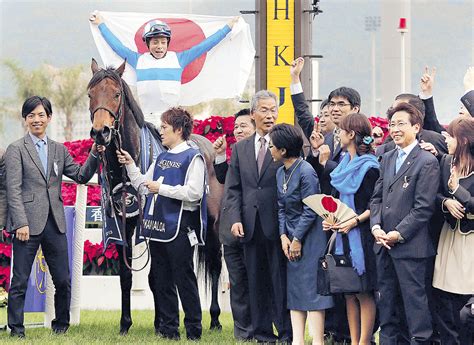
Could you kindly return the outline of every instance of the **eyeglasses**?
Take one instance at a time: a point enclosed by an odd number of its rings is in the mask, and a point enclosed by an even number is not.
[[[407,126],[408,124],[408,122],[400,122],[396,123],[390,123],[389,126],[390,129],[394,129],[396,127],[400,129]]]
[[[272,109],[264,108],[260,108],[262,109],[257,109],[257,111],[261,113],[266,115],[267,114],[276,114],[278,112],[277,108],[270,108]]]
[[[343,108],[345,106],[351,106],[351,104],[350,103],[338,102],[337,103],[333,102],[329,102],[329,108],[333,108],[337,106],[339,107],[337,108]]]

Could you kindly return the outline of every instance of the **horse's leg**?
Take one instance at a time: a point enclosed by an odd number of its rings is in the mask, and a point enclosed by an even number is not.
[[[121,287],[121,308],[120,331],[120,335],[126,335],[128,331],[132,324],[131,311],[131,297],[132,277],[132,273],[123,260],[127,259],[128,263],[130,267],[132,264],[132,243],[131,239],[135,225],[127,222],[126,231],[126,237],[127,245],[125,249],[126,253],[126,258],[123,258],[123,246],[116,245],[119,255],[120,260],[119,261],[120,283]]]
[[[210,275],[211,281],[211,298],[210,313],[211,319],[210,330],[221,330],[222,327],[219,321],[220,312],[221,312],[218,301],[219,279],[221,273],[222,267],[222,263],[221,256],[222,258],[221,246],[218,237],[214,231],[210,231],[212,232],[208,232],[208,236],[206,246],[207,266]]]
[[[220,257],[220,249],[219,251],[219,255],[211,260],[213,261],[212,267],[210,267],[211,280],[211,284],[212,295],[210,309],[211,322],[210,329],[213,330],[221,330],[222,327],[219,321],[219,317],[221,312],[220,307],[218,302],[219,278],[221,273],[222,267],[222,262],[217,257]]]

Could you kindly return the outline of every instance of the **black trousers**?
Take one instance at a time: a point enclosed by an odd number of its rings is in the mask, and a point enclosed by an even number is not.
[[[158,331],[167,337],[174,338],[179,337],[179,317],[178,292],[185,316],[184,322],[188,339],[200,339],[202,332],[202,314],[198,290],[197,281],[194,271],[193,259],[194,247],[191,247],[187,233],[188,226],[192,229],[197,229],[199,225],[199,211],[193,212],[183,211],[180,228],[177,237],[171,242],[162,242],[150,241],[151,258],[155,276],[154,279],[157,295],[160,305],[160,309],[161,323]]]
[[[278,334],[279,341],[290,341],[292,338],[291,323],[287,307],[286,274],[286,263],[279,239],[277,240],[269,240],[264,236],[258,215],[253,237],[250,241],[243,244],[247,271],[248,275],[251,316],[252,325],[254,330],[254,338],[259,341],[272,342],[278,340],[273,332],[272,321],[274,321]]]
[[[473,340],[472,333],[468,328],[468,326],[463,324],[460,319],[460,312],[471,297],[473,295],[464,295],[451,293],[437,289],[434,289],[434,293],[436,300],[435,310],[436,310],[435,316],[440,334],[442,345],[473,345]]]
[[[9,292],[8,309],[8,325],[13,333],[24,333],[24,306],[27,287],[29,277],[36,254],[40,244],[44,255],[55,287],[55,293],[54,300],[56,317],[52,322],[52,328],[59,330],[68,328],[70,319],[70,309],[71,289],[67,242],[66,234],[60,232],[50,211],[46,225],[43,231],[40,235],[30,236],[29,240],[24,242],[19,240],[15,237],[13,241],[13,275],[11,285]]]
[[[229,274],[230,288],[230,302],[234,324],[234,337],[238,340],[247,340],[253,338],[253,333],[251,321],[250,306],[249,291],[247,271],[245,265],[244,251],[241,244],[236,244],[231,246],[224,245],[224,257]]]
[[[391,257],[386,249],[382,249],[376,256],[377,264],[378,296],[377,300],[381,329],[379,339],[381,345],[397,345],[405,343],[413,344],[428,344],[432,334],[432,320],[426,293],[427,258],[415,259],[396,259]],[[404,327],[405,319],[408,330]]]

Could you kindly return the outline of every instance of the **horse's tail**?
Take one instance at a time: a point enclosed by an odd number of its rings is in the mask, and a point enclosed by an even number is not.
[[[222,254],[221,245],[218,237],[218,233],[214,230],[217,225],[216,222],[217,221],[213,215],[208,214],[207,236],[205,246],[198,246],[198,272],[204,272],[206,290],[207,292],[212,283],[212,279],[218,279],[222,268]]]

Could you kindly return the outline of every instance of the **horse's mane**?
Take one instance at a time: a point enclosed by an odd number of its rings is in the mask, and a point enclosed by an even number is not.
[[[129,87],[126,82],[122,79],[113,66],[109,66],[104,69],[101,69],[94,73],[87,87],[89,89],[93,87],[106,78],[109,78],[116,82],[118,85],[122,85],[125,98],[125,102],[132,112],[138,126],[141,128],[145,125],[145,122],[143,113],[135,99]]]

